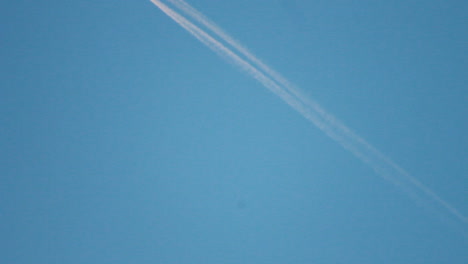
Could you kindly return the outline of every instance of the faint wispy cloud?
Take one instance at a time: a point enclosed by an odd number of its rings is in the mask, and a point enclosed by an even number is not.
[[[440,197],[434,192],[415,178],[389,158],[384,155],[369,143],[355,133],[335,117],[326,111],[316,102],[309,97],[301,90],[259,59],[245,47],[198,11],[182,0],[167,0],[173,5],[217,36],[219,40],[214,37],[163,3],[159,0],[151,0],[155,5],[196,38],[223,58],[243,71],[258,81],[276,95],[338,143],[370,167],[379,175],[395,185],[415,201],[431,209],[445,219],[453,219],[466,235],[466,226],[468,219],[454,207]],[[232,49],[237,50],[236,54]]]

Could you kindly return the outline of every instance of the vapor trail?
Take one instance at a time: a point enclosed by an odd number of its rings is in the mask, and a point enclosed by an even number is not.
[[[466,225],[468,221],[459,211],[428,188],[362,138],[356,134],[336,118],[323,109],[320,105],[308,97],[285,78],[265,64],[242,45],[231,37],[215,24],[198,11],[182,0],[168,0],[175,6],[207,28],[238,52],[246,58],[244,59],[200,28],[158,0],[151,0],[155,5],[196,38],[230,63],[236,66],[258,81],[319,128],[326,134],[376,171],[380,176],[396,185],[401,190],[414,200],[436,211],[440,216],[445,217],[444,212],[451,216],[460,224]]]

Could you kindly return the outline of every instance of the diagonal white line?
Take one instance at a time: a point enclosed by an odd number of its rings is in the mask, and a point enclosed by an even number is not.
[[[175,6],[210,30],[221,39],[246,58],[244,59],[194,24],[158,0],[151,0],[155,5],[200,41],[226,60],[239,68],[258,81],[319,128],[326,134],[376,171],[378,175],[391,182],[417,202],[421,203],[430,208],[434,209],[443,217],[448,213],[466,228],[468,221],[459,211],[428,188],[362,138],[356,134],[336,118],[327,112],[317,103],[308,97],[299,89],[260,60],[241,44],[226,33],[218,26],[183,0],[168,0]]]

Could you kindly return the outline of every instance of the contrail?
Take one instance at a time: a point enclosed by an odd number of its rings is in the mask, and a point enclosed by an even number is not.
[[[261,61],[246,48],[226,33],[218,26],[183,0],[169,0],[172,4],[204,26],[246,58],[244,59],[200,28],[158,0],[151,0],[155,5],[200,41],[226,60],[248,74],[278,96],[294,109],[319,128],[328,136],[337,142],[366,164],[373,168],[380,176],[394,184],[415,201],[435,210],[441,216],[445,218],[446,212],[454,218],[466,228],[468,221],[457,209],[444,200],[398,165],[356,134],[336,118],[323,109],[320,105],[308,97],[300,90],[274,70]]]

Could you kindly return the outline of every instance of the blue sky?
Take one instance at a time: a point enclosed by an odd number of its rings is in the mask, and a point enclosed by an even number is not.
[[[458,229],[417,204],[396,187],[385,180],[258,83],[221,59],[175,23],[149,1],[73,2],[50,0],[42,4],[26,0],[0,3],[0,85],[0,229],[0,263],[393,263],[467,263],[468,240]],[[194,0],[189,2],[244,44],[259,57],[297,85],[329,111],[464,214],[468,214],[467,192],[468,180],[466,107],[468,75],[466,1],[354,1],[256,0],[222,1]]]

